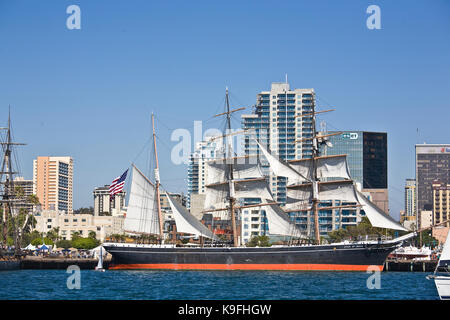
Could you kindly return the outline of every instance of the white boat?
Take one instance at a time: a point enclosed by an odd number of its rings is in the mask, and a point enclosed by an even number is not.
[[[427,279],[434,279],[437,290],[441,300],[450,300],[450,232],[449,232],[441,254],[440,258],[433,275],[427,276]]]
[[[420,248],[410,245],[411,246],[402,247],[398,248],[391,253],[388,257],[389,258],[404,260],[425,261],[431,260],[431,256],[433,252],[429,247],[424,246]]]
[[[98,259],[98,264],[95,268],[95,271],[98,271],[105,272],[105,269],[103,267],[103,253],[102,248],[104,247],[100,247],[100,252],[98,257],[99,261]]]

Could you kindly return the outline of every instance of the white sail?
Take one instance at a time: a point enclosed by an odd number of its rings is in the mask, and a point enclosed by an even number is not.
[[[308,179],[300,173],[294,169],[288,164],[275,157],[268,151],[256,140],[255,140],[261,150],[269,163],[271,169],[275,175],[280,176],[287,177],[290,185],[291,184],[303,181],[308,181]]]
[[[340,200],[338,201],[352,202],[357,203],[358,201],[355,188],[351,179],[347,181],[341,181],[323,182],[319,183],[319,200],[321,201]]]
[[[102,269],[103,267],[103,256],[102,247],[101,245],[100,250],[98,258],[99,260],[98,259],[97,269]]]
[[[277,205],[270,205],[263,207],[265,211],[267,220],[268,220],[269,232],[270,234],[297,237],[303,237],[300,231],[294,223],[290,220],[288,215]]]
[[[346,157],[347,159],[347,155],[339,155],[335,156],[318,157],[318,167],[317,171],[319,179],[328,178],[338,178],[351,179]]]
[[[447,265],[450,265],[450,230],[449,233],[447,235],[446,241],[443,247],[443,249],[440,257],[439,264],[441,265],[441,261],[446,261]],[[444,262],[442,265],[445,265]]]
[[[320,182],[318,185],[318,200],[321,201],[334,201],[333,200],[358,203],[358,201],[352,179],[347,181]],[[287,187],[287,200],[285,209],[291,211],[305,209],[312,206],[310,205],[306,205],[311,203],[313,199],[313,187],[311,183],[306,183]]]
[[[357,191],[358,202],[362,205],[362,209],[363,209],[372,226],[377,227],[398,230],[409,231],[401,225],[391,217],[387,215],[380,209],[367,199],[361,192]]]
[[[236,179],[261,178],[263,175],[257,161],[257,157],[239,157],[241,158],[236,158],[224,160],[216,160],[207,162],[207,175],[206,184],[212,184],[224,182],[227,180],[227,175],[229,168],[230,162],[233,167],[233,178]]]
[[[148,179],[133,166],[132,169],[132,174],[131,187],[126,216],[124,222],[124,231],[131,233],[135,232],[138,233],[146,233],[160,235],[159,226],[159,221],[157,203],[156,188]]]
[[[220,183],[222,184],[211,185],[207,186],[204,207],[205,210],[215,210],[225,208],[229,204],[227,199],[229,196],[229,185],[226,183]]]
[[[346,155],[337,155],[335,156],[329,156],[319,157],[315,158],[317,162],[317,175],[318,179],[322,180],[326,178],[338,178],[351,179],[346,159]],[[301,159],[299,160],[293,160],[289,162],[290,166],[302,175],[308,179],[313,180],[312,170],[313,166],[312,159]]]
[[[235,181],[235,186],[236,198],[254,198],[269,199],[273,201],[273,197],[268,187],[267,182],[263,179],[251,179],[245,180]]]
[[[167,195],[168,199],[176,224],[177,232],[183,233],[187,233],[205,237],[212,239],[217,239],[215,235],[204,225],[194,217],[191,213],[168,194]]]
[[[273,200],[273,197],[264,178],[259,178],[257,179],[252,179],[233,181],[234,189],[234,198],[238,199],[245,198],[256,198]],[[230,191],[230,187],[228,183],[220,183],[213,185],[207,185],[204,209],[209,210],[226,209],[229,204]]]
[[[311,184],[304,184],[302,185],[298,185],[287,188],[287,196],[286,203],[284,208],[288,211],[292,211],[306,209],[311,207],[312,196],[313,196],[312,192],[312,188]]]

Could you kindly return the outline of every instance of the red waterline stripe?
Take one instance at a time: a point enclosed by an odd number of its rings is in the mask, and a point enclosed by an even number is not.
[[[308,271],[367,271],[370,266],[372,272],[376,268],[382,271],[384,266],[356,265],[328,264],[118,264],[109,266],[109,269],[117,270],[122,269],[159,269],[182,270],[285,270]]]

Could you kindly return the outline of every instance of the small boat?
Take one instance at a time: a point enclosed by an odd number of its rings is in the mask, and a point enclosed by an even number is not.
[[[433,252],[430,247],[423,246],[422,248],[418,248],[410,245],[411,246],[402,247],[398,248],[391,253],[387,258],[404,260],[423,261],[427,261],[431,260],[431,256]]]
[[[105,272],[105,269],[103,267],[103,250],[102,252],[103,247],[100,247],[100,251],[99,256],[98,264],[95,268],[95,271]]]
[[[437,290],[441,300],[450,300],[450,232],[449,232],[441,254],[440,258],[433,275],[428,275],[426,278],[430,280],[434,279]]]

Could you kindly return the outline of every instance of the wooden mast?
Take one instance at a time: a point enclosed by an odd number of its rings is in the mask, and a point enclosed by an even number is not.
[[[155,171],[155,183],[156,191],[157,203],[159,222],[160,239],[162,244],[164,241],[163,226],[164,222],[161,209],[160,198],[160,189],[159,166],[157,150],[156,143],[156,134],[154,120],[154,115],[152,112],[152,117],[153,137],[154,149],[156,166]]]
[[[314,102],[312,107],[313,127],[313,152],[312,156],[313,176],[312,188],[313,188],[312,193],[313,195],[312,206],[314,217],[314,226],[315,240],[316,244],[320,244],[320,239],[319,222],[318,215],[319,217],[318,208],[318,201],[319,203],[318,195],[319,187],[318,183],[317,170],[317,159],[319,151],[318,148],[319,148],[316,130],[316,124],[315,107]]]
[[[233,246],[235,247],[239,246],[238,239],[237,229],[236,225],[235,206],[234,190],[233,171],[233,160],[231,160],[229,164],[229,175],[230,197],[230,211],[232,224],[233,238]],[[227,110],[226,114],[227,116],[227,127],[230,134],[231,132],[231,114],[230,110],[228,92],[228,88],[226,88],[226,104]],[[231,151],[231,147],[228,143],[227,150],[229,151],[225,154],[231,158],[232,156]]]

